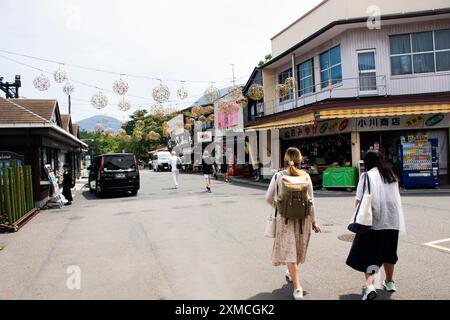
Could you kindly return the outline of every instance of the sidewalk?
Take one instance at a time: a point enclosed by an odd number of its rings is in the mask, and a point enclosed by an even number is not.
[[[81,178],[76,180],[75,187],[71,190],[75,191],[79,191],[83,189],[88,183],[88,178]]]
[[[414,195],[428,195],[426,196],[435,195],[450,195],[450,185],[442,185],[436,189],[400,189],[400,194],[405,196]],[[258,188],[264,190],[268,188],[268,184],[256,181],[252,178],[242,177],[238,177],[230,176],[229,178],[230,182],[240,185],[245,185]],[[348,191],[340,189],[334,190],[327,190],[315,189],[314,191],[315,195],[322,196],[354,196],[354,191]]]

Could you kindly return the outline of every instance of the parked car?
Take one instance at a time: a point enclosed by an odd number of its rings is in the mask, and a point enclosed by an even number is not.
[[[165,170],[169,171],[170,169],[170,159],[171,155],[170,152],[166,151],[159,151],[161,152],[156,152],[153,156],[151,164],[154,171],[160,171]]]
[[[126,191],[131,192],[132,195],[136,195],[140,187],[140,178],[138,164],[134,155],[127,153],[117,153],[115,154],[106,154],[95,157],[91,166],[89,166],[89,189],[91,192],[95,192],[98,197],[101,197],[104,193],[116,191]]]

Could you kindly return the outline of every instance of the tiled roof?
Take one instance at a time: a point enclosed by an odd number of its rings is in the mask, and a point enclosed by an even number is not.
[[[18,104],[48,120],[51,121],[57,105],[57,100],[43,99],[11,99],[9,100]]]
[[[51,122],[43,117],[31,111],[16,103],[15,103],[14,99],[8,99],[0,98],[0,123],[4,124],[25,123],[40,123]]]
[[[61,116],[62,128],[67,131],[70,132],[69,128],[69,124],[70,122],[71,116],[66,114],[62,114]]]

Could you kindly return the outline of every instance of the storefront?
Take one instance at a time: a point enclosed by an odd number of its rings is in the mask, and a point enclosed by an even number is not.
[[[411,161],[424,161],[431,158],[428,150],[425,155],[419,143],[412,144],[418,146],[417,148],[409,147],[408,151],[405,151],[404,142],[419,137],[436,143],[436,153],[438,169],[436,173],[439,177],[440,184],[448,184],[449,133],[450,117],[449,113],[438,113],[434,114],[374,117],[344,118],[319,121],[311,125],[280,129],[280,156],[282,157],[287,149],[292,146],[298,147],[301,151],[305,161],[304,168],[319,176],[316,180],[321,181],[321,175],[327,167],[357,167],[360,159],[363,159],[366,152],[372,149],[380,150],[393,166],[396,173],[401,177],[405,159],[401,157],[407,153],[414,153],[418,159],[407,157]]]

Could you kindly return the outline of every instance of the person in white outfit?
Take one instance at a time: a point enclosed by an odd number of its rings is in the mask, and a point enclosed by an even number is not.
[[[172,154],[170,159],[171,165],[171,169],[174,186],[175,190],[176,189],[178,188],[178,184],[179,172],[178,165],[182,164],[181,163],[181,160],[177,155],[175,151],[172,151]]]

